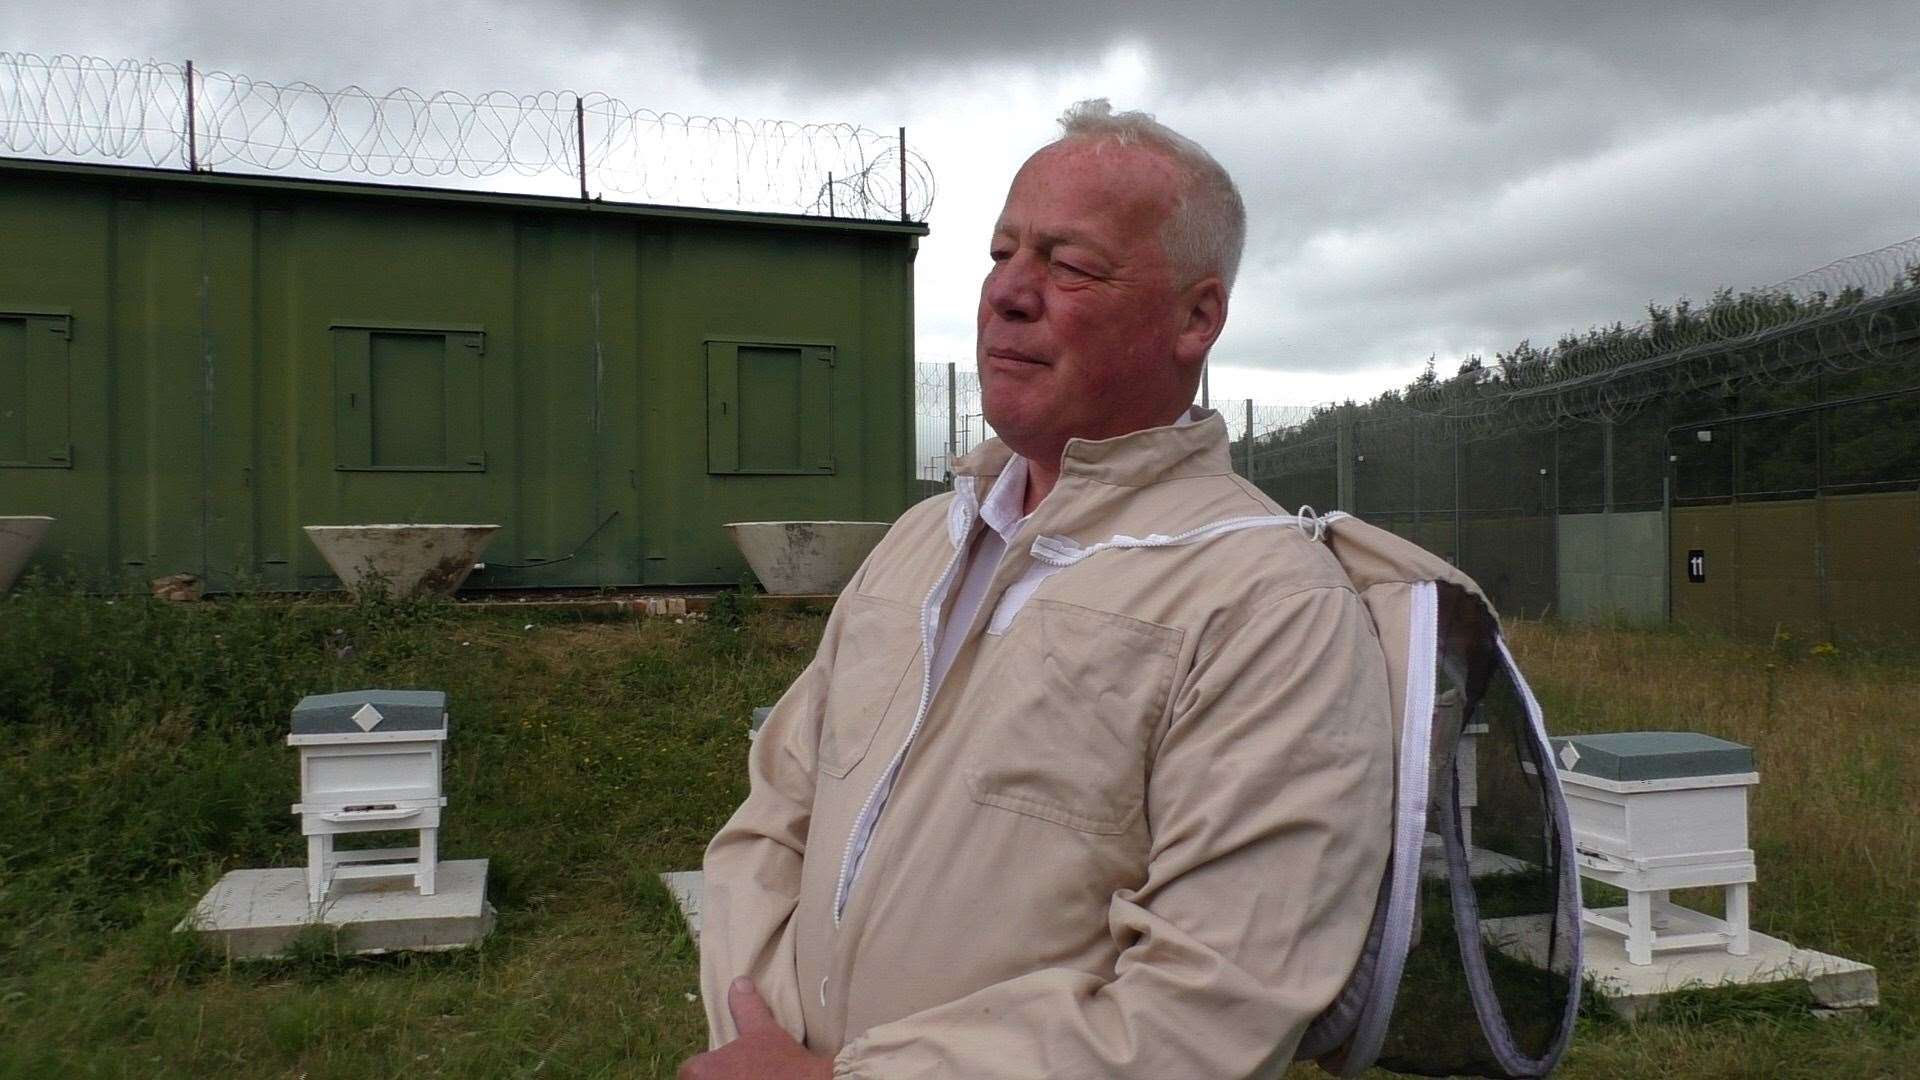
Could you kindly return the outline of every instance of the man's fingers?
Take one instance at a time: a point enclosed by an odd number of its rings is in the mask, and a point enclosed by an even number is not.
[[[734,980],[728,990],[728,1004],[731,1015],[737,1028],[742,1036],[769,1028],[782,1031],[769,1006],[765,1003],[751,979],[743,976]]]

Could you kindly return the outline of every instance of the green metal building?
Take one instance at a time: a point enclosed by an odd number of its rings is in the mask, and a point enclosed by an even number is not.
[[[497,523],[503,526],[469,588],[732,583],[745,571],[721,524],[770,519],[892,520],[909,502],[914,447],[912,269],[924,225],[626,204],[416,188],[0,159],[0,514],[50,514],[59,520],[35,564],[119,588],[186,571],[214,588],[328,589],[336,583],[300,527],[395,521]]]

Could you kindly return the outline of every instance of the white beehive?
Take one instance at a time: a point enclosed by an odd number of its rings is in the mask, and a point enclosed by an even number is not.
[[[1758,780],[1750,747],[1700,734],[1680,732],[1636,732],[1567,737],[1552,740],[1574,834],[1576,857],[1582,876],[1627,891],[1627,908],[1583,911],[1587,923],[1625,935],[1630,963],[1648,965],[1655,950],[1723,946],[1737,956],[1749,949],[1748,890],[1756,875],[1753,853],[1748,845],[1747,792]],[[1674,906],[1668,896],[1672,889],[1695,887],[1724,887],[1726,915],[1722,920]],[[1676,922],[1693,926],[1693,933],[1659,933]]]
[[[300,750],[301,801],[292,807],[308,840],[308,891],[310,904],[321,904],[334,880],[410,876],[422,895],[433,895],[438,831],[445,799],[441,792],[442,750],[449,731],[444,692],[366,690],[305,697],[294,710],[288,744]],[[332,839],[343,833],[418,831],[418,846],[335,852]]]

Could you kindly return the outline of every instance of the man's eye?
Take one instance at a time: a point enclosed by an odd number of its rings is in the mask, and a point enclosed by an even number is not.
[[[1074,264],[1061,261],[1055,260],[1052,265],[1056,270],[1071,276],[1087,276],[1087,272]]]
[[[1007,249],[992,249],[990,252],[990,257],[992,261],[997,263],[1007,261],[1011,256],[1012,252]]]

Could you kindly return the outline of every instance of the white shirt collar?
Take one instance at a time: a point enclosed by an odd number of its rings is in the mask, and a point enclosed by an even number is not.
[[[1024,457],[1014,455],[1000,474],[979,507],[982,521],[1000,535],[1003,541],[1009,540],[1028,515],[1023,513],[1028,471],[1028,463]]]

